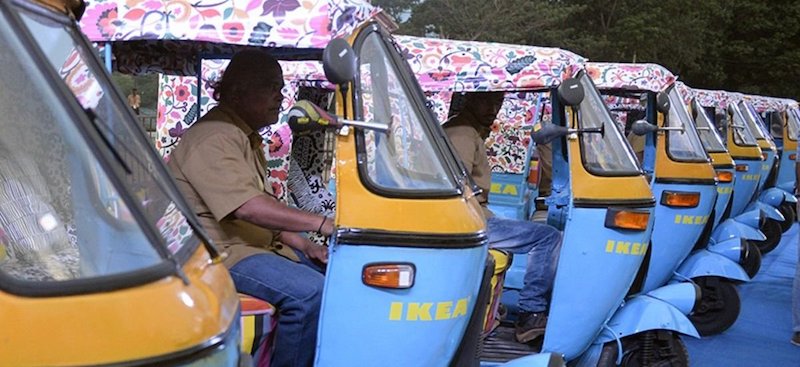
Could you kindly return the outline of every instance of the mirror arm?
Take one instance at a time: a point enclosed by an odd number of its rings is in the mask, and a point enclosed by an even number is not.
[[[685,128],[681,126],[682,127],[659,127],[658,130],[661,131],[678,131],[685,132]]]
[[[573,128],[567,129],[567,133],[569,134],[578,133],[604,133],[604,129],[601,127],[594,127],[596,128],[591,128],[571,129]]]
[[[360,127],[386,133],[389,131],[389,125],[375,122],[359,121],[356,120],[342,119],[337,120],[344,125]]]

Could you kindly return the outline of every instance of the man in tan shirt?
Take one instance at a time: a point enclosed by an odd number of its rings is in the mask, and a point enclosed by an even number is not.
[[[486,153],[485,140],[489,135],[493,123],[504,101],[504,92],[491,92],[481,93],[467,93],[463,110],[448,120],[444,125],[445,131],[468,172],[483,192],[477,197],[486,216],[489,247],[503,249],[516,254],[527,254],[527,265],[522,288],[519,293],[518,306],[520,310],[516,327],[516,337],[519,342],[527,343],[543,335],[545,330],[547,318],[548,295],[552,288],[561,240],[561,233],[553,227],[544,224],[496,217],[488,208],[488,195],[491,184],[491,170]]]
[[[317,231],[329,236],[334,230],[332,219],[289,207],[277,200],[265,180],[267,176],[262,140],[258,130],[277,121],[282,99],[283,73],[277,61],[264,51],[241,51],[234,56],[215,89],[215,97],[220,103],[206,114],[181,137],[181,142],[169,157],[168,165],[181,190],[213,240],[228,253],[225,261],[238,291],[267,301],[278,307],[279,317],[272,366],[309,366],[313,364],[318,319],[324,280],[323,275],[310,267],[286,258],[304,258],[321,263],[327,262],[327,248],[316,245],[296,232]]]

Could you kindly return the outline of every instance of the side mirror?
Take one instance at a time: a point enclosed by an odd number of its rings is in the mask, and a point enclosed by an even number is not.
[[[637,120],[631,125],[631,130],[634,134],[638,136],[642,136],[658,131],[658,127],[650,123],[645,120]]]
[[[288,123],[293,132],[297,132],[310,131],[308,130],[331,128],[339,128],[345,126],[355,126],[386,133],[389,129],[389,125],[385,123],[360,121],[354,120],[343,119],[329,113],[323,109],[307,100],[302,100],[297,102],[288,112]]]
[[[355,78],[357,70],[357,58],[356,54],[347,41],[341,38],[337,38],[330,41],[323,51],[322,59],[323,63],[323,68],[326,78],[331,82],[338,85],[353,81]]]
[[[669,97],[666,93],[662,92],[659,92],[656,97],[656,106],[657,110],[663,114],[668,114],[669,110],[671,106],[670,102]]]
[[[557,92],[559,99],[565,105],[574,107],[579,105],[583,100],[585,95],[583,87],[578,79],[574,78],[568,78],[558,87]]]

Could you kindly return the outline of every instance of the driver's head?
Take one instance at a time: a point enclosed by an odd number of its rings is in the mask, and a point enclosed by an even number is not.
[[[470,92],[465,95],[464,110],[468,110],[477,120],[478,123],[483,126],[491,126],[495,119],[503,103],[505,92]]]
[[[281,90],[284,84],[282,70],[277,60],[265,51],[259,50],[244,50],[235,54],[215,87],[214,96],[223,105],[234,110],[254,131],[277,122],[283,96]]]

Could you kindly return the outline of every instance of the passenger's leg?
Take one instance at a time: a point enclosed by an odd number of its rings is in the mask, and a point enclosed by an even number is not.
[[[277,255],[267,254],[260,254],[247,257],[233,266],[230,270],[237,291],[268,301],[278,309],[278,322],[275,346],[271,367],[295,366],[313,366],[316,337],[324,279],[321,274],[305,265],[296,263]]]
[[[493,248],[504,249],[516,254],[528,254],[523,288],[520,292],[519,306],[522,311],[533,312],[541,312],[546,310],[548,303],[547,296],[551,289],[553,284],[561,241],[561,233],[553,227],[545,224],[494,217],[487,221],[488,228],[489,246]]]

